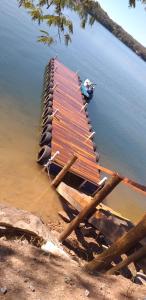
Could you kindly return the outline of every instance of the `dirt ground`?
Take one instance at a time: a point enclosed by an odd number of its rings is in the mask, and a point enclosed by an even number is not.
[[[0,272],[0,289],[4,288],[0,293],[0,299],[5,300],[53,300],[79,300],[90,299],[119,300],[123,299],[142,300],[146,299],[146,287],[135,284],[121,276],[95,276],[87,274],[83,271],[81,266],[79,266],[78,262],[71,260],[73,259],[64,260],[45,253],[39,248],[32,245],[25,239],[18,238],[10,240],[3,236],[0,239],[0,261],[1,265]]]

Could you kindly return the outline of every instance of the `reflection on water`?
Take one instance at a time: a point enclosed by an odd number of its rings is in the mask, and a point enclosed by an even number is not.
[[[121,173],[145,184],[145,178],[146,162],[145,158],[146,148],[145,134],[146,130],[146,106],[145,95],[146,85],[145,81],[146,73],[146,64],[101,26],[97,24],[91,28],[87,27],[86,31],[79,30],[78,21],[73,14],[75,22],[73,40],[71,47],[67,48],[62,44],[47,48],[35,42],[38,35],[38,28],[23,9],[18,9],[15,0],[6,0],[1,2],[0,21],[0,36],[1,44],[0,67],[0,190],[0,199],[25,209],[29,209],[45,216],[50,215],[55,216],[60,205],[54,192],[50,193],[48,180],[34,161],[38,150],[40,107],[40,102],[44,69],[49,59],[57,53],[60,60],[74,71],[79,70],[80,76],[84,79],[88,77],[97,84],[93,101],[89,104],[89,112],[96,134],[96,140],[101,156],[101,164],[111,169],[121,171]],[[120,184],[108,199],[108,203],[125,215],[135,220],[141,216],[146,208],[146,201],[144,197]],[[107,50],[104,44],[109,45]]]
[[[0,151],[1,155],[0,166],[0,197],[1,201],[16,205],[18,207],[32,211],[43,216],[46,220],[48,216],[55,217],[55,213],[60,206],[58,201],[58,197],[48,184],[48,179],[46,175],[42,173],[40,168],[35,164],[35,159],[38,148],[34,137],[37,133],[38,129],[35,127],[31,117],[25,113],[17,110],[15,103],[15,99],[9,96],[5,97],[1,96],[2,100],[0,115],[1,124],[0,131]]]

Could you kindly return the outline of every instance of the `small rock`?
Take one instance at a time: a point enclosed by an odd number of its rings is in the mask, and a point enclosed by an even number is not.
[[[71,278],[67,276],[65,276],[64,281],[66,284],[70,284],[71,280]]]
[[[65,276],[64,280],[66,284],[70,284],[68,285],[73,286],[74,284],[73,280],[71,280],[73,279],[67,276]]]
[[[86,289],[85,292],[85,296],[88,297],[89,297],[90,293],[89,290]]]
[[[30,290],[33,292],[35,292],[35,290],[34,286],[30,285],[29,286]]]
[[[6,287],[2,287],[1,289],[0,287],[0,293],[2,294],[6,294],[7,292],[7,288]]]

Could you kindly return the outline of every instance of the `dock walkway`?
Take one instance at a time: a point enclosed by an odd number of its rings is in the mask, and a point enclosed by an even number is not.
[[[54,174],[55,176],[60,169],[64,167],[69,160],[75,155],[79,158],[76,161],[72,166],[69,172],[78,183],[79,185],[85,182],[90,186],[94,186],[93,190],[97,190],[99,179],[99,171],[97,165],[97,154],[95,151],[95,145],[89,136],[92,134],[91,127],[87,112],[84,107],[84,100],[80,88],[80,84],[78,75],[65,66],[56,59],[51,60],[46,69],[44,87],[44,100],[43,121],[42,126],[50,124],[51,131],[47,133],[51,138],[48,143],[48,139],[44,138],[44,128],[43,135],[43,141],[40,145],[51,147],[51,158],[58,150],[60,155],[56,155],[52,163],[51,162],[50,173],[55,168],[59,170]],[[38,157],[39,159],[44,150],[40,150]],[[38,163],[42,164],[42,160],[38,159]],[[57,109],[57,113],[54,115]]]
[[[54,117],[52,123],[52,140],[51,145],[52,151],[52,155],[59,150],[60,154],[56,157],[55,162],[62,167],[63,167],[72,156],[74,154],[78,155],[78,159],[72,167],[71,172],[80,177],[92,183],[97,184],[99,180],[99,172],[97,168],[96,155],[93,149],[93,143],[91,139],[87,140],[87,139],[90,134],[88,121],[85,110],[81,110],[83,106],[83,101],[79,83],[78,75],[70,70],[61,63],[55,58],[54,65],[54,86],[56,86],[53,95],[53,112],[58,108],[57,118]]]

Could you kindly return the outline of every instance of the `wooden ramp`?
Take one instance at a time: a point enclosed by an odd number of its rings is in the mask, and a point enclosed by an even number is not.
[[[80,177],[92,183],[97,184],[99,180],[99,172],[97,168],[96,157],[95,153],[93,149],[93,145],[92,140],[85,141],[91,133],[89,130],[89,126],[85,111],[86,110],[81,111],[83,104],[82,94],[81,93],[79,84],[78,75],[71,71],[57,60],[54,60],[54,85],[56,85],[53,96],[53,111],[59,109],[57,114],[57,118],[53,118],[52,127],[53,127],[52,134],[52,140],[51,144],[52,152],[52,156],[58,149],[61,153],[56,157],[55,162],[59,164],[61,167],[64,166],[74,153],[78,156],[78,159],[72,167],[71,172]]]

